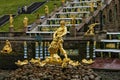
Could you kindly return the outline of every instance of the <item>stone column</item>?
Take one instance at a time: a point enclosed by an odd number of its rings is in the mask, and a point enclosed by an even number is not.
[[[49,16],[49,9],[47,5],[45,5],[45,10],[44,8],[45,12],[45,17],[48,18]]]
[[[82,22],[83,23],[85,23],[86,17],[86,13],[83,13]]]
[[[100,30],[103,30],[103,14],[102,16],[103,11],[100,11],[100,16],[99,14],[100,22]]]
[[[24,27],[23,32],[26,32],[27,31],[27,27]]]
[[[75,24],[73,27],[73,24],[70,28],[70,36],[75,37],[76,37],[76,31]]]
[[[57,4],[55,2],[54,7],[55,13],[57,10]]]
[[[100,9],[102,5],[101,0],[98,0],[97,3],[97,9]]]
[[[9,30],[9,32],[14,32],[14,26],[12,25],[10,25]]]
[[[10,25],[9,30],[10,34],[9,32],[9,37],[11,37],[15,35],[11,32],[14,32],[14,28],[13,25]]]

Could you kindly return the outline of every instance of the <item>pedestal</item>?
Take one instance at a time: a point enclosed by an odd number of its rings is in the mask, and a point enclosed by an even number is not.
[[[62,4],[63,8],[65,5],[65,3],[63,1]]]
[[[54,9],[56,13],[57,9],[57,6],[58,5],[54,4],[54,8],[56,9]]]
[[[14,32],[14,27],[13,29],[14,26],[12,24],[9,28],[9,32]]]
[[[76,30],[75,26],[73,27],[71,27],[70,30],[70,34],[72,37],[76,37]]]
[[[48,18],[49,17],[47,13],[45,13],[45,17]]]
[[[24,27],[23,32],[27,32],[27,27]]]
[[[10,26],[9,29],[9,33],[10,31],[9,36],[10,37],[14,36],[15,35],[11,32],[14,32],[14,30],[13,26]]]
[[[36,19],[36,24],[38,25],[42,24],[41,23],[40,19]]]
[[[86,14],[84,13],[83,12],[82,22],[85,23],[86,18]]]
[[[93,13],[95,12],[90,12],[90,16],[93,16]]]

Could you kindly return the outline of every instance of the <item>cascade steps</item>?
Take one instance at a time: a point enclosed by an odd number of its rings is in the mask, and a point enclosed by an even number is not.
[[[107,39],[102,39],[100,42],[101,45],[103,45],[99,47],[101,48],[94,48],[94,50],[96,57],[95,55],[94,59],[95,62],[89,66],[94,69],[110,70],[120,70],[120,48],[119,43],[120,45],[120,39],[118,37],[120,36],[116,37],[113,36],[117,35],[120,35],[120,32],[108,32],[106,33],[108,37]],[[107,46],[107,44],[112,44],[109,46]]]
[[[54,15],[49,18],[46,18],[46,19],[42,24],[37,26],[33,29],[30,31],[29,30],[29,34],[31,31],[31,33],[36,31],[39,32],[40,31],[41,33],[41,27],[44,28],[44,27],[47,28],[45,27],[51,28],[52,25],[52,28],[54,28],[58,27],[59,24],[60,26],[60,20],[66,20],[64,21],[68,24],[66,24],[67,27],[71,27],[72,26],[71,22],[72,18],[71,15],[75,15],[76,19],[75,18],[76,22],[75,25],[76,27],[80,25],[81,24],[83,19],[81,18],[86,17],[87,19],[90,15],[90,2],[92,1],[78,1],[74,0],[76,1],[68,2],[67,1],[66,6],[62,7],[63,8],[59,11],[55,13],[54,14]],[[96,9],[97,8],[96,4],[96,0],[94,0],[94,8]],[[52,30],[47,29],[48,31],[48,32],[44,31],[47,33],[49,33],[49,31],[55,30],[55,29],[50,29]],[[81,11],[76,11],[76,9],[78,9]],[[79,3],[81,4],[78,4]]]
[[[97,52],[100,52],[102,57],[103,57],[103,53],[109,53],[109,57],[111,57],[112,56],[111,53],[118,53],[118,55],[120,59],[120,47],[119,44],[120,44],[120,40],[119,39],[120,36],[119,35],[120,35],[120,32],[107,32],[106,34],[108,35],[109,39],[104,39],[100,41],[102,44],[105,44],[103,45],[102,49],[95,49],[94,52],[98,53]],[[106,48],[106,44],[110,44],[110,43],[113,44],[113,45],[109,46],[109,48]],[[114,35],[117,35],[117,37],[114,37]],[[114,45],[114,48],[113,48]],[[115,39],[115,38],[117,38]],[[113,37],[114,37],[114,38]]]

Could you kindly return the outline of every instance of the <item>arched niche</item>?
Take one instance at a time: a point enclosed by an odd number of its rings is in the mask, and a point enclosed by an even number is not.
[[[109,16],[109,22],[112,22],[113,15],[112,14],[112,10],[110,9],[108,14]]]
[[[106,22],[106,16],[104,14],[102,20],[103,24],[107,23]]]

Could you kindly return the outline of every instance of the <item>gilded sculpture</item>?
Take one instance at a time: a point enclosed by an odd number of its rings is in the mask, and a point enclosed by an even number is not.
[[[87,60],[88,59],[82,59],[82,63],[87,64],[91,64],[95,62],[91,59]]]
[[[65,25],[65,21],[61,21],[60,24],[61,26],[54,32],[53,36],[53,40],[50,45],[48,49],[50,53],[50,57],[52,58],[56,58],[59,59],[60,58],[57,54],[58,50],[60,50],[60,52],[65,56],[63,57],[67,58],[67,54],[65,50],[63,48],[63,41],[62,37],[67,34],[67,29]]]
[[[8,53],[8,54],[13,51],[12,50],[11,44],[7,39],[5,45],[1,51],[1,53]]]
[[[9,19],[10,27],[13,27],[13,17],[11,13]]]
[[[62,5],[64,6],[65,0],[61,0]]]
[[[47,5],[45,5],[45,10],[44,8],[45,12],[45,16],[48,17],[49,11],[49,9]]]
[[[91,2],[90,5],[90,12],[94,12],[94,2]]]
[[[61,0],[62,3],[66,2],[64,1],[66,0]]]
[[[94,32],[94,27],[97,25],[99,25],[99,23],[94,23],[90,25],[89,24],[89,28],[85,34],[85,36],[94,36],[95,35]]]
[[[18,60],[19,61],[15,62],[16,65],[21,66],[25,65],[29,63],[29,61],[27,60],[22,61]]]
[[[23,21],[24,27],[27,27],[28,25],[28,18],[25,16]]]
[[[71,18],[71,23],[73,27],[75,27],[76,19],[74,15],[72,15]]]

